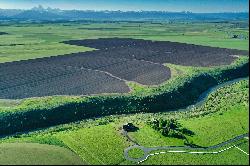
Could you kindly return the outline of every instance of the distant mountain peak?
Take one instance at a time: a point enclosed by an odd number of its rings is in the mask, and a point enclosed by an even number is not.
[[[8,19],[37,20],[56,20],[60,19],[65,20],[137,20],[135,21],[142,20],[150,21],[155,20],[155,21],[184,20],[197,20],[202,21],[206,20],[210,21],[215,20],[213,21],[220,20],[218,21],[225,20],[249,20],[249,13],[193,13],[189,11],[176,12],[162,11],[141,11],[143,10],[135,11],[123,11],[119,10],[115,11],[103,10],[104,11],[82,10],[63,10],[56,8],[46,7],[46,8],[41,5],[39,5],[28,10],[8,9],[0,9],[0,19]]]
[[[36,6],[38,7],[34,7],[30,10],[39,11],[44,11],[46,9],[41,5]]]
[[[41,5],[36,6],[38,7],[34,7],[31,9],[29,9],[33,11],[44,12],[58,12],[62,10],[58,8],[54,8],[48,7],[46,8]]]

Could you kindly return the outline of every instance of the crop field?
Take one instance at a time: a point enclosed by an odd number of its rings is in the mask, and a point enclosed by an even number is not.
[[[49,58],[45,58],[0,64],[0,73],[1,77],[0,88],[0,98],[5,99],[17,99],[58,95],[84,95],[106,93],[122,93],[129,92],[129,88],[126,84],[126,81],[131,81],[146,85],[157,85],[162,83],[171,77],[170,69],[162,64],[167,63],[187,66],[206,67],[231,64],[236,59],[242,55],[247,55],[248,51],[233,50],[227,49],[217,48],[170,42],[163,42],[129,39],[123,39],[114,38],[110,39],[98,39],[63,42],[68,44],[95,48],[97,51],[86,52],[82,53],[75,53],[70,55],[54,56]]]
[[[79,157],[69,150],[68,149],[56,146],[38,144],[36,143],[14,143],[10,144],[6,143],[7,144],[0,144],[0,150],[1,148],[0,157],[0,164],[3,165],[68,165],[66,164],[73,165],[85,165],[85,164]]]
[[[13,99],[33,97],[37,97],[57,95],[78,95],[94,93],[115,92],[120,92],[120,93],[129,91],[129,89],[124,82],[115,78],[109,76],[108,74],[90,70],[71,67],[67,67],[55,65],[50,65],[45,62],[40,63],[33,63],[27,64],[26,63],[15,65],[8,65],[8,63],[6,67],[1,68],[1,79],[3,79],[0,84],[1,84],[1,98],[9,99]]]
[[[244,55],[248,55],[248,51],[244,51],[229,49],[218,48],[202,46],[197,45],[174,42],[153,41],[145,40],[124,39],[120,38],[111,38],[107,39],[93,39],[85,40],[77,41],[79,40],[67,41],[63,43],[81,46],[85,46],[98,49],[102,51],[105,56],[112,57],[130,59],[134,59],[148,61],[161,64],[165,63],[169,63],[178,65],[200,67],[208,67],[231,64],[238,56]]]

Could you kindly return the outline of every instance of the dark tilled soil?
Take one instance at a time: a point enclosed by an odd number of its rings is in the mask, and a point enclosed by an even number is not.
[[[213,47],[203,46],[173,42],[161,41],[153,41],[145,40],[129,39],[114,38],[110,39],[93,39],[83,40],[67,41],[64,43],[81,46],[86,46],[102,50],[104,50],[106,55],[110,57],[116,57],[130,59],[144,60],[162,64],[165,63],[169,63],[188,66],[196,66],[207,67],[225,65],[231,64],[238,57],[234,55],[248,55],[249,53],[248,51],[244,51],[232,49],[217,48]]]
[[[82,95],[106,93],[124,93],[129,92],[129,88],[124,81],[134,81],[146,85],[157,85],[167,80],[171,77],[170,69],[161,64],[170,63],[191,66],[213,66],[229,64],[238,57],[234,55],[244,55],[249,53],[244,51],[216,48],[170,42],[158,42],[142,40],[113,38],[111,39],[93,39],[77,41],[67,41],[63,43],[75,45],[92,47],[98,49],[96,51],[64,55],[45,58],[0,64],[0,98],[5,99],[16,99],[34,97],[58,95]]]
[[[0,32],[0,35],[7,35],[9,33],[4,32]]]
[[[5,99],[16,99],[33,97],[37,97],[57,95],[85,95],[89,94],[112,93],[122,93],[129,92],[129,89],[125,82],[116,78],[112,77],[105,73],[95,71],[82,68],[78,68],[71,66],[62,66],[55,64],[56,65],[43,62],[31,62],[27,61],[22,63],[17,63],[13,65],[11,63],[7,65],[0,65],[0,98]]]
[[[166,67],[160,64],[155,64],[151,62],[142,61],[142,60],[120,58],[116,57],[112,57],[107,54],[101,50],[90,52],[72,54],[63,58],[58,57],[58,58],[51,59],[46,63],[52,64],[56,64],[62,66],[73,66],[77,68],[85,68],[97,71],[107,72],[113,76],[118,77],[123,80],[134,81],[146,85],[156,85],[161,83],[165,81],[171,77],[170,70]]]

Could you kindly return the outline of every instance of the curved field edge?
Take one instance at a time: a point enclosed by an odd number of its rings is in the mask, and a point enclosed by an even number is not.
[[[218,84],[235,78],[246,77],[249,75],[249,65],[248,58],[242,58],[231,65],[218,68],[207,68],[181,76],[177,77],[166,84],[159,87],[153,88],[145,92],[143,91],[138,91],[134,93],[122,95],[117,94],[111,95],[106,95],[97,96],[64,98],[60,97],[56,98],[52,97],[36,100],[31,99],[24,102],[20,105],[14,108],[4,109],[0,112],[0,135],[6,135],[13,134],[17,132],[23,132],[45,127],[77,121],[84,119],[109,115],[120,114],[126,114],[144,112],[161,112],[181,108],[195,103],[201,93]]]
[[[221,88],[210,94],[205,104],[190,111],[180,112],[148,113],[142,113],[130,115],[121,115],[104,117],[93,120],[86,120],[76,123],[66,124],[52,127],[47,129],[0,139],[0,143],[27,142],[35,142],[62,146],[67,147],[78,154],[83,160],[90,164],[132,164],[136,164],[126,160],[123,156],[123,150],[132,144],[119,132],[121,126],[127,122],[131,122],[140,128],[137,132],[132,134],[142,146],[151,147],[157,146],[178,145],[183,146],[183,140],[174,138],[164,137],[153,129],[144,124],[153,118],[176,118],[186,127],[187,127],[196,133],[192,139],[194,144],[206,146],[217,144],[249,131],[248,124],[248,108],[249,102],[248,100],[249,80],[243,80],[236,83]],[[202,155],[202,156],[183,154],[162,154],[148,159],[144,164],[182,164],[204,164],[204,162],[214,164],[245,164],[249,162],[248,157],[237,149],[233,149],[219,155]],[[248,152],[248,145],[244,145],[239,147]],[[203,125],[204,121],[210,122]],[[214,109],[210,109],[212,105]],[[215,120],[219,118],[221,120]]]
[[[0,144],[1,155],[0,156],[0,164],[3,165],[48,165],[84,165],[87,164],[83,162],[79,156],[78,156],[68,149],[65,148],[52,145],[39,144],[35,143],[2,143],[4,144]]]

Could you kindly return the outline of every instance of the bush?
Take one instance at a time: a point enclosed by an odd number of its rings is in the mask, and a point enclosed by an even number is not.
[[[157,131],[159,131],[163,136],[168,137],[172,137],[182,139],[186,139],[185,135],[194,135],[194,131],[193,133],[192,131],[182,127],[180,123],[175,119],[158,119],[160,120],[155,119],[153,120],[148,122],[148,126],[149,125],[154,129]]]

